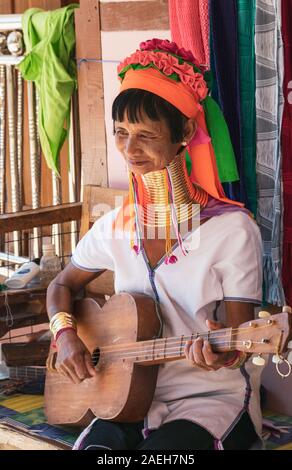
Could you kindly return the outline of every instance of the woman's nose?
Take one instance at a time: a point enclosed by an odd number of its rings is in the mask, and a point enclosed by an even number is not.
[[[131,136],[129,135],[125,143],[125,152],[127,156],[132,157],[130,156],[135,156],[135,154],[137,147],[137,140],[135,136]]]

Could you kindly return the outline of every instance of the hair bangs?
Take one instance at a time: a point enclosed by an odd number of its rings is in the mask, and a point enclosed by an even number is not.
[[[170,103],[157,95],[145,90],[139,89],[128,89],[120,93],[115,99],[112,106],[112,120],[122,122],[126,116],[130,123],[138,123],[143,122],[143,114],[153,121],[165,120],[167,123],[170,130],[172,142],[178,142],[183,139],[184,127],[187,117],[185,116],[176,108]]]

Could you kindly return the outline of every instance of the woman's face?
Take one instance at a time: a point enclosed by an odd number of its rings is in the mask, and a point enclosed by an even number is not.
[[[173,159],[181,146],[181,142],[172,144],[171,139],[170,131],[165,120],[156,121],[152,121],[144,114],[141,115],[142,120],[138,123],[130,123],[125,114],[124,121],[115,121],[114,125],[115,133],[115,141],[117,148],[123,156],[127,165],[132,172],[139,175],[154,171],[160,170],[166,167]]]

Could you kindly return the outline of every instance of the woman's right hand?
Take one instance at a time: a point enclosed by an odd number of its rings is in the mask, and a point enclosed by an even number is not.
[[[62,332],[58,338],[56,343],[58,352],[55,366],[58,372],[67,377],[73,382],[77,384],[88,378],[96,376],[97,373],[92,362],[91,355],[84,344],[73,329]]]

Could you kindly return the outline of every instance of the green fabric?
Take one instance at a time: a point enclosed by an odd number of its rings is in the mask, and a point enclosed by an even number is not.
[[[48,166],[58,174],[58,161],[61,148],[68,134],[70,123],[70,102],[73,91],[77,88],[77,72],[76,63],[73,57],[75,46],[74,9],[80,6],[77,4],[72,4],[63,8],[46,12],[40,9],[34,8],[27,10],[22,17],[22,25],[26,50],[26,55],[24,59],[18,66],[24,79],[34,81],[40,98],[39,117],[39,131],[42,150],[46,159]],[[66,121],[66,129],[63,127]]]
[[[187,150],[186,149],[185,158],[187,171],[189,176],[190,176],[192,167],[192,163],[191,158]]]
[[[216,158],[219,176],[221,182],[232,182],[240,179],[239,178],[233,147],[231,142],[228,128],[222,112],[220,108],[213,98],[207,96],[202,102],[205,114],[206,122],[209,134],[211,138]]]
[[[247,194],[248,202],[248,208],[256,215],[257,208],[256,153],[256,121],[255,98],[255,49],[254,44],[255,22],[255,0],[238,0],[238,43],[240,80],[242,139],[243,170],[244,182]]]

